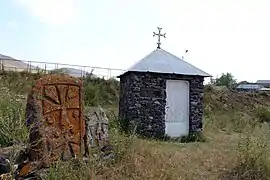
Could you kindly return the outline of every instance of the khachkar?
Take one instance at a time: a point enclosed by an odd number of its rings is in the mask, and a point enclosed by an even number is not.
[[[30,131],[29,140],[29,145],[25,153],[26,156],[23,163],[19,164],[17,171],[17,177],[25,177],[34,172],[40,169],[48,167],[53,163],[59,160],[67,160],[76,157],[81,157],[85,152],[84,142],[85,134],[85,122],[83,114],[83,94],[82,83],[79,79],[68,76],[60,75],[48,75],[38,80],[37,80],[28,97],[26,108],[26,124]]]
[[[84,108],[84,112],[86,127],[86,136],[87,142],[85,143],[87,148],[87,150],[97,147],[101,149],[107,147],[109,144],[109,121],[104,109],[100,106],[96,107],[86,107]]]

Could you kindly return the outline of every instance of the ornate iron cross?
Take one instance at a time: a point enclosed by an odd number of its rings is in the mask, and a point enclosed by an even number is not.
[[[157,34],[158,38],[157,46],[158,44],[157,48],[161,49],[160,48],[161,42],[160,41],[160,37],[162,37],[167,38],[165,37],[166,33],[162,34],[161,35],[161,30],[162,28],[157,27],[159,32],[157,33],[153,32],[153,36],[154,38]]]

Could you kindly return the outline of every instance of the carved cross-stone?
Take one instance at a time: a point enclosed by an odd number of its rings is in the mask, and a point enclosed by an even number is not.
[[[83,115],[83,104],[82,95],[83,97],[82,83],[79,79],[68,76],[60,75],[47,75],[37,81],[27,99],[26,114],[26,125],[30,128],[29,143],[29,147],[27,150],[27,161],[19,166],[18,169],[19,176],[22,177],[38,169],[49,165],[59,160],[66,160],[72,157],[83,155],[83,142],[85,134],[85,121]]]
[[[158,46],[156,47],[160,49],[161,42],[160,41],[160,37],[162,37],[167,38],[165,37],[166,33],[162,34],[161,33],[162,28],[157,27],[158,29],[158,33],[153,32],[153,37],[158,36],[158,40],[157,44]]]
[[[56,85],[50,85],[44,86],[43,109],[43,114],[45,118],[49,131],[53,126],[55,129],[55,131],[48,132],[46,136],[48,140],[55,139],[59,139],[60,141],[57,146],[49,150],[53,151],[60,148],[62,152],[61,156],[65,156],[65,152],[71,153],[72,157],[79,153],[80,138],[80,119],[79,119],[81,115],[80,110],[80,98],[78,97],[80,93],[80,87],[68,84],[64,85],[60,85],[54,84]],[[61,157],[61,159],[65,159],[65,157]]]
[[[97,146],[101,148],[107,145],[108,145],[109,138],[108,129],[108,119],[106,114],[104,110],[100,106],[96,108],[89,108],[91,109],[86,108],[85,111],[86,130],[87,140],[88,140],[87,144],[89,148],[97,147]]]

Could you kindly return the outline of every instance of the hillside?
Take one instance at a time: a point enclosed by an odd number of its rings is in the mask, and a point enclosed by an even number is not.
[[[19,72],[26,71],[31,68],[31,72],[37,73],[36,72],[44,70],[45,69],[31,65],[28,63],[16,59],[9,56],[4,55],[0,54],[0,61],[1,69],[3,69],[6,71],[14,71]],[[56,73],[54,72],[67,74],[69,75],[78,78],[82,76],[83,75],[89,74],[89,72],[74,68],[60,68],[58,69],[48,70],[46,71],[51,72]],[[39,64],[40,67],[43,64]],[[93,76],[95,76],[94,74]]]
[[[7,71],[23,71],[29,68],[30,68],[28,64],[23,62],[24,61],[17,60],[11,57],[4,55],[0,54],[0,60],[2,64],[0,65],[2,66],[1,69],[3,68]],[[36,69],[36,67],[32,66],[31,65],[31,69]]]
[[[270,151],[268,150],[270,143],[269,137],[270,137],[268,121],[270,121],[270,113],[268,109],[270,102],[270,95],[266,93],[246,93],[233,91],[226,89],[218,89],[212,86],[206,86],[204,96],[204,131],[202,136],[205,141],[189,143],[171,142],[138,139],[132,136],[127,136],[120,133],[116,116],[117,112],[119,84],[114,80],[107,80],[96,78],[88,77],[83,79],[85,88],[85,104],[89,106],[95,106],[100,103],[106,110],[110,119],[110,132],[112,143],[115,148],[115,152],[117,156],[116,160],[103,162],[99,159],[93,157],[93,161],[89,164],[80,163],[80,169],[72,166],[72,162],[62,163],[51,169],[49,174],[48,179],[133,179],[141,180],[146,179],[182,179],[187,180],[200,179],[220,179],[224,180],[237,179],[269,179],[270,171]],[[24,120],[25,102],[27,93],[28,93],[34,80],[40,77],[41,74],[32,75],[25,73],[2,73],[0,83],[0,145],[5,146],[26,142],[27,140],[27,131],[23,124]]]
[[[78,78],[82,77],[84,75],[89,74],[89,72],[78,69],[72,68],[61,68],[59,69],[55,69],[50,71],[54,73],[55,72],[71,75],[69,76],[72,76]],[[93,76],[95,76],[94,74]]]

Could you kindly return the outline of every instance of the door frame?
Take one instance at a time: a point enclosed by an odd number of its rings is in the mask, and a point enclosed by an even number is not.
[[[179,82],[183,82],[188,85],[187,89],[188,93],[187,91],[187,116],[188,120],[187,118],[188,128],[188,135],[190,131],[190,82],[188,80],[180,79],[166,79],[166,87],[165,89],[166,93],[166,97],[165,112],[165,135],[166,133],[166,123],[178,123],[174,121],[166,121],[167,117],[166,119],[167,111],[167,97],[168,99],[167,90],[167,83],[169,82],[173,82],[177,81]]]

